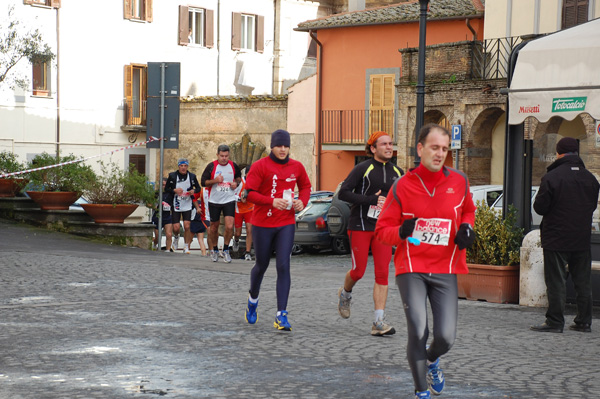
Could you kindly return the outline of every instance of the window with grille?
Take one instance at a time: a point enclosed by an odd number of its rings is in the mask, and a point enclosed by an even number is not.
[[[146,125],[147,83],[147,66],[140,64],[125,65],[124,78],[125,106],[125,125]]]
[[[562,28],[564,29],[584,23],[588,21],[589,0],[563,0]]]

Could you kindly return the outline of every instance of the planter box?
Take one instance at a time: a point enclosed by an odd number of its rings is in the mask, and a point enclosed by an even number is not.
[[[495,303],[519,303],[519,266],[499,266],[468,264],[469,274],[457,274],[458,286],[458,297],[473,300],[483,300]]]

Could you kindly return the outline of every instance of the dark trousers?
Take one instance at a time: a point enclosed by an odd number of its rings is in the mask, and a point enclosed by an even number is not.
[[[275,250],[276,254],[276,268],[277,272],[276,291],[278,311],[286,310],[288,301],[291,284],[290,266],[293,243],[295,232],[295,225],[291,224],[286,226],[276,227],[261,227],[253,225],[252,230],[256,261],[250,273],[250,288],[249,293],[254,298],[258,298],[263,278],[269,264],[272,251]]]
[[[591,324],[592,320],[591,260],[591,250],[581,251],[554,251],[544,249],[544,273],[547,290],[548,304],[548,309],[546,313],[546,322],[549,326],[561,328],[564,326],[564,314],[566,299],[566,280],[570,272],[576,293],[577,312],[574,322],[578,324]]]

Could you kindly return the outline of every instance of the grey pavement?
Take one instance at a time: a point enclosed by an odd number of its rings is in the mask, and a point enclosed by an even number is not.
[[[288,310],[293,332],[277,332],[272,325],[276,308],[274,258],[261,288],[258,324],[250,326],[243,319],[252,262],[214,263],[198,254],[156,253],[136,248],[114,247],[65,234],[0,220],[0,399],[43,398],[245,398],[413,398],[413,385],[405,354],[406,327],[400,298],[391,272],[387,319],[398,331],[390,337],[373,337],[369,334],[372,316],[372,265],[355,288],[351,319],[345,320],[338,317],[336,293],[350,264],[350,257],[327,254],[293,256],[292,261],[292,287]],[[453,349],[441,359],[447,382],[442,398],[596,398],[600,389],[600,324],[596,313],[591,335],[566,330],[563,334],[534,333],[528,326],[543,322],[545,309],[460,300],[458,336]],[[571,322],[575,310],[569,306],[567,323]]]

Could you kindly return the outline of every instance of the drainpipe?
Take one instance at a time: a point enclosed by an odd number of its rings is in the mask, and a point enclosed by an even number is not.
[[[316,190],[320,190],[320,175],[321,153],[322,120],[322,47],[322,43],[317,38],[315,32],[311,30],[309,33],[312,39],[314,40],[318,47],[318,56],[317,75],[318,79],[317,86],[317,116],[316,137],[316,141],[315,145],[317,153],[316,156],[316,163],[315,167],[316,171],[316,176],[315,180]]]
[[[272,95],[282,94],[280,83],[280,66],[279,51],[280,53],[278,36],[281,28],[281,25],[278,18],[278,0],[273,0],[274,6],[274,20],[273,43],[273,52],[272,75]]]
[[[60,155],[60,44],[59,13],[60,7],[56,7],[56,44],[57,42],[56,51],[56,77],[56,105],[57,109],[56,114],[56,156],[59,157]]]
[[[217,69],[216,73],[217,77],[217,96],[219,96],[220,90],[220,53],[221,55],[220,46],[220,23],[221,15],[220,11],[221,7],[221,0],[218,0],[217,11]],[[162,175],[161,178],[162,180]]]
[[[466,20],[466,24],[469,30],[472,32],[473,36],[472,41],[476,41],[477,40],[477,36],[476,32],[473,28],[470,23],[470,19],[468,17]]]

